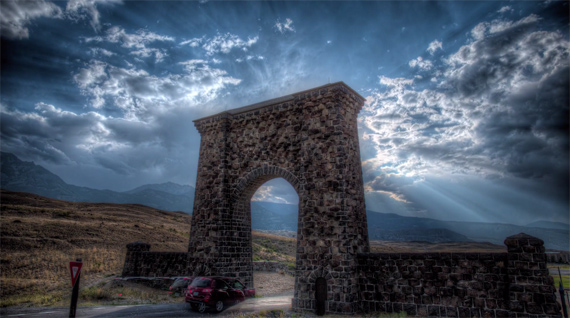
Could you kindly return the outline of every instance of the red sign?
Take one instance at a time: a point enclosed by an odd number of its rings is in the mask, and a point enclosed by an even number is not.
[[[74,286],[76,281],[78,277],[82,266],[82,262],[70,262],[70,270],[71,274],[72,286]]]

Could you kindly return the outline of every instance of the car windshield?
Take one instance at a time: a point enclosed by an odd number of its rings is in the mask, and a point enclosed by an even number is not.
[[[188,280],[184,278],[180,278],[176,280],[175,281],[172,285],[172,287],[179,287],[186,286],[188,284]]]
[[[205,287],[209,287],[211,283],[211,279],[205,278],[195,278],[192,282],[190,286],[193,287],[197,287],[201,288]]]

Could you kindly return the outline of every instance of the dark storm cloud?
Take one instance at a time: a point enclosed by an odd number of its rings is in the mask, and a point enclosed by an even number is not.
[[[462,47],[458,53],[451,57],[450,63],[460,69],[449,71],[448,85],[457,88],[458,95],[451,95],[459,99],[474,98],[479,101],[475,109],[482,113],[472,116],[478,119],[478,124],[474,126],[474,131],[483,143],[477,149],[488,154],[506,168],[507,173],[523,178],[540,178],[557,179],[556,186],[565,184],[568,160],[568,90],[569,86],[568,43],[558,32],[534,31],[532,27],[540,19],[536,16],[530,16],[515,23],[499,22],[478,27],[478,36],[487,36],[469,45]]]
[[[69,163],[72,159],[68,155],[75,153],[74,146],[83,142],[98,131],[96,124],[102,117],[95,113],[87,113],[80,115],[58,109],[51,105],[40,103],[36,106],[36,113],[24,113],[6,110],[3,106],[1,110],[2,148],[6,151],[18,153],[25,148],[29,154],[25,157],[29,159],[42,160],[58,164]]]
[[[370,134],[365,134],[363,139],[376,145],[377,157],[367,160],[372,172],[365,172],[365,180],[370,189],[384,191],[399,195],[406,199],[416,194],[416,206],[420,197],[407,186],[388,180],[406,175],[420,179],[427,175],[473,174],[488,178],[506,178],[512,188],[518,179],[548,187],[556,188],[549,197],[560,203],[567,203],[569,150],[568,145],[568,130],[569,48],[567,39],[557,31],[540,30],[541,17],[530,15],[517,21],[499,19],[478,24],[471,32],[472,39],[444,60],[445,64],[425,64],[426,60],[420,58],[410,61],[410,67],[430,71],[434,85],[427,89],[420,90],[414,87],[414,80],[380,78],[386,89],[375,93],[368,99],[363,121]],[[375,171],[380,174],[371,179]],[[432,65],[442,65],[432,69]]]
[[[100,14],[97,5],[119,4],[123,0],[69,0],[64,10],[54,3],[50,1],[40,0],[27,0],[23,1],[13,0],[4,0],[0,2],[0,34],[4,37],[11,39],[25,39],[29,38],[29,31],[28,27],[34,19],[43,18],[48,18],[67,19],[75,21],[84,20],[88,20],[93,29],[97,32],[100,28]]]
[[[63,18],[63,11],[58,6],[51,2],[42,0],[36,1],[26,1],[6,0],[4,1],[0,1],[0,34],[4,37],[12,39],[24,39],[29,37],[29,30],[27,26],[31,23],[32,20],[42,17],[53,18]]]

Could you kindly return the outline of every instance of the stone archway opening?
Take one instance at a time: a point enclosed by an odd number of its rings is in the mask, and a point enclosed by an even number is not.
[[[284,169],[273,166],[268,166],[254,170],[245,177],[241,187],[237,188],[232,197],[231,218],[232,220],[231,229],[233,233],[233,243],[235,247],[232,251],[236,251],[232,258],[240,266],[234,267],[239,272],[238,277],[242,279],[248,286],[255,286],[253,279],[253,271],[252,262],[253,258],[252,235],[252,218],[251,207],[252,199],[254,195],[262,185],[277,178],[283,179],[292,189],[296,193],[298,198],[300,198],[299,191],[297,187],[298,181],[294,175]],[[299,229],[298,221],[302,210],[298,207],[297,218],[294,222]],[[298,238],[295,246],[299,245]]]
[[[290,235],[297,232],[298,224],[298,210],[299,196],[289,182],[282,178],[276,178],[268,181],[260,186],[251,198],[252,228],[254,230],[287,231],[281,235],[285,236]],[[295,235],[288,237],[297,237]],[[272,223],[268,223],[271,219]]]
[[[280,269],[292,274],[294,274],[294,268],[296,263],[297,237],[297,233],[299,217],[299,207],[298,205],[299,197],[296,191],[288,181],[282,178],[274,178],[259,186],[250,201],[252,231],[260,231],[279,236],[282,238],[271,238],[262,234],[252,234],[252,238],[251,242],[254,266],[261,270],[270,270],[274,271]],[[253,280],[255,287],[257,282]],[[292,244],[293,239],[295,243]]]

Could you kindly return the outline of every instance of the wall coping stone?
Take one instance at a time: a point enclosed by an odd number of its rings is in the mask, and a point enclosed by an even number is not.
[[[343,82],[339,81],[334,83],[328,84],[288,95],[245,106],[229,110],[194,120],[193,122],[196,123],[211,119],[215,117],[220,116],[220,118],[226,118],[243,113],[246,113],[252,111],[287,102],[293,101],[297,96],[321,90],[327,88],[332,88],[341,86],[346,89],[353,94],[355,98],[360,99],[363,103],[366,99],[363,97],[353,89]]]

